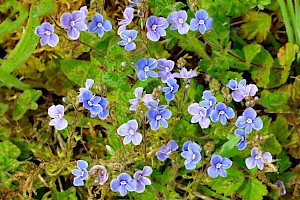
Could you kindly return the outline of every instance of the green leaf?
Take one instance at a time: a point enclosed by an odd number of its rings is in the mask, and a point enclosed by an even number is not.
[[[261,49],[261,45],[254,43],[256,44],[251,44],[243,47],[244,55],[245,53],[245,58],[248,64],[252,63],[251,62],[258,53],[260,53],[262,48]]]
[[[78,199],[76,195],[76,190],[74,186],[70,187],[69,186],[68,190],[62,192],[58,192],[55,188],[55,190],[52,190],[52,199],[55,200],[59,200],[63,199],[70,200],[76,200]]]
[[[288,125],[286,118],[281,115],[277,115],[276,121],[272,122],[271,126],[270,127],[270,131],[268,131],[272,134],[274,134],[279,141],[280,142],[284,144],[287,140],[288,136],[289,136]]]
[[[264,195],[265,197],[268,193],[268,191],[265,185],[262,184],[262,182],[255,178],[251,178],[247,183],[245,188],[242,193],[243,193],[243,199],[246,200],[262,200],[263,198]]]
[[[222,157],[232,157],[239,154],[240,153],[237,147],[236,146],[236,145],[240,139],[240,137],[235,137],[231,139],[225,143],[223,145],[219,153]]]
[[[30,88],[31,87],[27,85],[22,82],[14,76],[10,74],[5,71],[0,67],[0,75],[1,73],[0,79],[1,83],[0,81],[0,88],[2,84],[6,85],[8,87],[14,87],[18,89],[25,90]]]
[[[3,103],[0,103],[0,117],[3,116],[8,109],[8,105]]]
[[[281,173],[288,169],[291,166],[292,162],[290,160],[289,156],[284,152],[283,152],[277,156],[278,161],[279,163],[278,172]]]
[[[250,70],[250,71],[252,75],[252,79],[256,82],[258,87],[267,87],[267,86],[269,82],[270,71],[274,61],[271,54],[266,50],[264,49],[262,49],[260,53],[256,55],[253,61],[253,63],[261,65],[259,66],[261,67],[255,66],[251,67]]]
[[[295,80],[293,84],[293,93],[292,97],[295,104],[295,106],[299,106],[300,104],[300,75],[299,75],[295,77]]]
[[[283,84],[287,81],[291,67],[292,64],[296,57],[296,53],[299,51],[299,47],[295,44],[287,42],[285,46],[281,47],[277,55],[280,65],[283,67],[282,76],[280,80],[280,83]]]
[[[17,100],[16,103],[15,107],[13,109],[13,118],[14,120],[18,120],[22,118],[25,113],[26,113],[28,109],[35,110],[38,108],[38,104],[36,104],[36,102],[42,94],[42,91],[38,90],[30,89],[26,90],[21,94]]]
[[[266,112],[284,112],[287,108],[288,110],[287,102],[288,104],[288,94],[286,93],[280,92],[276,92],[276,91],[272,93],[271,92],[267,90],[263,90],[262,94],[261,92],[261,97],[259,101],[263,106],[267,108],[265,111]]]
[[[228,196],[232,194],[236,191],[237,191],[239,187],[243,184],[245,178],[243,173],[237,169],[233,167],[232,167],[228,169],[227,170],[227,175],[225,178],[218,176],[217,178],[211,179],[209,180],[212,180],[208,182],[208,185],[218,193],[223,194],[226,196]]]
[[[241,34],[242,38],[247,38],[245,39],[251,40],[255,38],[258,43],[259,43],[263,42],[266,38],[271,26],[271,16],[268,14],[261,12],[253,11],[249,11],[244,17],[243,21],[247,22],[246,23],[241,25]]]
[[[15,145],[9,141],[7,140],[3,140],[5,141],[0,142],[0,149],[1,155],[5,156],[7,158],[13,159],[17,159],[21,153],[20,149]]]
[[[273,155],[274,154],[280,154],[282,150],[282,147],[278,141],[275,136],[273,136],[269,138],[262,143],[263,148],[264,150],[269,152]]]

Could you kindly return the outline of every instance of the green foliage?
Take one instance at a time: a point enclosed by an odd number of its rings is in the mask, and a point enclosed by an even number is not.
[[[255,178],[252,178],[248,180],[246,185],[244,189],[243,189],[241,193],[242,193],[243,199],[248,200],[262,200],[264,196],[268,194],[268,191],[265,185],[262,184],[259,180]]]
[[[240,137],[233,137],[233,138],[228,141],[229,142],[224,143],[219,153],[222,157],[228,157],[228,158],[238,155],[240,153],[236,146],[237,144],[240,139]]]
[[[263,12],[249,11],[244,17],[244,19],[243,19],[246,23],[241,25],[241,32],[242,38],[247,38],[245,39],[251,40],[255,38],[258,43],[259,43],[263,42],[266,38],[271,26],[271,16]]]
[[[274,111],[281,112],[286,112],[288,108],[287,103],[288,99],[288,95],[287,93],[279,92],[273,92],[273,93],[267,90],[264,90],[261,94],[260,102],[263,106],[267,108],[265,111],[266,112],[276,112]]]

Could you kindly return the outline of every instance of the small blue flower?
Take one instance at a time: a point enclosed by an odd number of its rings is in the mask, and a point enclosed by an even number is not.
[[[173,78],[173,76],[171,72],[173,70],[174,66],[174,61],[165,59],[166,58],[162,58],[162,59],[157,60],[157,67],[159,71],[157,72],[158,76],[162,78],[162,82],[165,83],[166,83],[167,79],[169,78]]]
[[[110,184],[110,186],[111,190],[115,192],[119,192],[121,196],[125,196],[127,192],[127,190],[130,191],[135,191],[137,183],[136,182],[131,176],[126,173],[121,173],[118,177],[113,179]]]
[[[258,90],[257,86],[253,84],[246,85],[246,81],[245,79],[241,80],[238,84],[236,80],[231,79],[226,86],[232,90],[234,90],[231,95],[234,101],[239,102],[243,100],[245,98],[249,96],[255,96],[255,95]]]
[[[138,74],[138,78],[143,81],[148,79],[149,76],[156,78],[158,76],[156,72],[153,71],[153,69],[157,67],[157,60],[156,60],[152,58],[147,59],[145,58],[141,58],[137,61],[136,66],[139,71]]]
[[[203,107],[199,107],[201,106],[197,103],[192,103],[188,108],[188,110],[189,114],[193,115],[192,120],[191,118],[191,123],[195,123],[199,122],[200,127],[204,129],[204,128],[208,128],[210,124],[210,120],[207,116],[207,109]]]
[[[207,116],[210,116],[211,112],[212,112],[214,107],[216,103],[216,98],[212,95],[211,94],[209,90],[207,90],[203,92],[203,94],[202,98],[206,100],[201,101],[199,104],[201,106],[206,108],[207,110]]]
[[[238,84],[237,80],[233,79],[232,79],[227,83],[226,87],[230,88],[232,90],[238,90],[239,86],[239,85],[246,86],[246,81],[245,79],[241,80]]]
[[[92,18],[92,23],[91,21],[88,27],[88,32],[93,33],[97,31],[98,33],[98,37],[102,37],[104,35],[104,31],[107,32],[111,30],[112,29],[112,25],[110,21],[108,20],[104,20],[102,15],[98,13],[96,13]]]
[[[40,37],[41,37],[40,42],[41,45],[43,46],[47,44],[52,47],[54,47],[58,44],[59,40],[59,39],[58,35],[54,33],[54,28],[50,23],[46,22],[45,22],[41,24],[41,26],[36,27],[35,32],[36,35]]]
[[[168,87],[164,87],[162,90],[164,93],[165,91],[165,99],[168,101],[170,101],[174,99],[175,97],[174,93],[178,91],[179,85],[177,84],[177,80],[173,78],[168,78],[166,84],[167,82]]]
[[[91,89],[94,83],[94,80],[92,79],[87,79],[85,83],[85,88],[80,88],[79,90],[79,94],[78,99],[79,97],[79,102],[81,103],[83,102],[82,95],[84,92]]]
[[[147,177],[145,176],[150,176],[152,173],[152,168],[149,166],[144,166],[143,170],[142,171],[140,170],[135,173],[134,176],[133,175],[135,182],[136,180],[137,186],[135,192],[140,193],[144,192],[145,188],[145,185],[151,185],[151,180]]]
[[[166,32],[165,30],[168,26],[169,24],[167,20],[165,18],[161,17],[150,16],[147,20],[146,22],[146,26],[148,30],[147,35],[148,39],[149,39],[152,41],[158,41],[162,36],[166,36]]]
[[[161,123],[163,127],[166,128],[168,127],[168,122],[166,120],[170,118],[172,114],[170,110],[166,109],[151,109],[149,110],[148,111],[148,118],[150,121],[150,125],[152,130],[157,130],[160,126]]]
[[[156,152],[156,154],[157,158],[161,161],[165,161],[168,157],[169,158],[172,152],[177,150],[179,148],[177,144],[174,140],[170,140],[167,145],[168,146],[162,145],[160,149],[160,150]]]
[[[136,120],[131,120],[126,123],[123,124],[117,129],[117,133],[121,136],[125,136],[123,143],[124,145],[128,144],[132,141],[133,144],[135,145],[139,145],[141,143],[142,139],[142,134],[137,132],[138,124]]]
[[[178,29],[179,34],[186,34],[189,30],[189,26],[186,22],[187,18],[187,14],[186,11],[182,10],[178,11],[178,12],[176,11],[172,12],[167,18],[169,22],[173,23],[172,24],[170,28],[170,30],[176,30]]]
[[[286,191],[285,186],[283,182],[279,180],[277,180],[276,183],[277,186],[281,188],[280,193],[280,195],[285,195],[286,193]]]
[[[270,163],[272,162],[272,155],[268,152],[262,153],[259,149],[255,148],[253,148],[251,152],[251,157],[247,158],[246,158],[245,162],[248,169],[252,169],[256,167],[257,165],[258,169],[263,170],[265,162]]]
[[[257,114],[253,108],[248,108],[243,112],[242,116],[240,116],[237,118],[236,125],[237,126],[240,128],[242,128],[246,127],[245,129],[246,133],[250,133],[252,130],[253,127],[255,130],[259,130],[262,129],[263,125],[261,118],[257,117],[256,118]]]
[[[100,97],[101,99],[99,103],[99,104],[102,109],[100,109],[99,113],[91,113],[91,117],[93,118],[97,116],[97,114],[99,118],[103,120],[104,119],[109,115],[109,112],[107,108],[108,103],[106,98]]]
[[[103,111],[103,107],[101,106],[100,106],[99,102],[101,101],[101,97],[95,96],[94,96],[90,90],[86,90],[88,91],[83,92],[81,96],[82,96],[83,106],[88,110],[90,110],[91,114],[97,114]]]
[[[90,170],[90,175],[95,177],[95,183],[100,184],[98,185],[103,185],[108,179],[108,175],[107,171],[105,167],[101,165],[97,165],[93,166]]]
[[[130,51],[135,49],[136,48],[136,44],[132,41],[136,38],[138,32],[135,30],[125,30],[121,32],[120,36],[123,40],[118,42],[119,45],[124,46],[125,46],[124,48],[126,51]]]
[[[203,34],[205,33],[205,31],[212,29],[213,23],[213,19],[211,18],[209,18],[208,14],[205,10],[201,9],[202,10],[198,10],[195,15],[195,18],[192,19],[190,23],[190,29],[194,31],[198,29],[199,29],[200,33]]]
[[[77,177],[75,177],[73,182],[74,186],[82,186],[84,185],[84,181],[88,176],[88,171],[85,169],[88,167],[88,163],[86,161],[82,160],[78,160],[77,163],[77,169],[72,170],[72,174],[76,176]]]
[[[194,70],[187,71],[187,70],[184,66],[180,71],[180,73],[173,73],[173,77],[176,78],[182,78],[189,79],[197,76],[196,71]]]
[[[235,135],[239,136],[241,137],[237,145],[239,150],[241,150],[245,149],[246,145],[247,146],[246,140],[247,136],[246,138],[246,132],[242,129],[236,129],[235,131]]]
[[[118,24],[118,25],[122,25],[118,28],[117,34],[120,35],[121,35],[121,33],[125,30],[126,30],[127,25],[129,25],[131,23],[134,16],[133,13],[134,13],[134,9],[129,7],[125,8],[123,15],[124,17],[124,19],[119,21]]]
[[[68,12],[63,14],[60,18],[60,22],[61,22],[63,28],[68,29],[68,33],[67,34],[70,39],[75,40],[79,38],[80,34],[79,30],[80,31],[84,31],[88,29],[86,23],[86,16],[84,12],[85,11],[73,11],[72,14]]]
[[[184,143],[182,148],[183,150],[183,152],[181,154],[182,157],[186,159],[186,160],[184,163],[186,169],[191,170],[196,168],[196,165],[201,159],[202,158],[200,153],[201,151],[201,147],[197,144],[193,142],[189,141],[188,141]]]
[[[48,114],[51,118],[55,118],[51,120],[49,124],[50,126],[54,126],[56,130],[61,130],[65,129],[68,125],[68,123],[66,119],[64,119],[64,106],[62,105],[56,105],[58,106],[52,105],[52,106],[48,108]]]
[[[228,107],[223,103],[219,102],[216,106],[215,110],[212,111],[211,116],[211,120],[214,122],[220,121],[223,125],[225,125],[227,121],[227,119],[231,119],[234,118],[235,114],[232,108]]]
[[[136,97],[135,99],[131,99],[129,100],[130,104],[132,104],[129,109],[132,110],[136,110],[138,106],[138,102],[142,99],[143,90],[145,90],[141,87],[137,87],[134,92],[135,97]]]
[[[223,177],[226,177],[227,175],[226,169],[230,168],[232,164],[232,161],[225,157],[223,158],[219,155],[213,155],[211,159],[211,164],[213,165],[209,167],[207,171],[208,171],[208,175],[213,178],[215,178],[219,175]]]

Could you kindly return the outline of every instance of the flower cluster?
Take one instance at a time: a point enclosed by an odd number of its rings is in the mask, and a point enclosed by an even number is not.
[[[215,122],[220,121],[224,126],[228,120],[226,119],[230,119],[234,118],[235,114],[232,108],[226,106],[224,103],[220,102],[216,104],[216,99],[215,97],[211,95],[210,91],[205,91],[204,90],[202,98],[205,99],[199,103],[200,104],[196,103],[191,104],[188,108],[188,112],[193,116],[191,120],[191,123],[195,123],[199,122],[201,128],[208,128],[210,124],[210,119],[207,117],[210,117],[212,122]]]
[[[201,153],[201,147],[197,144],[195,142],[187,141],[183,144],[182,149],[182,151],[181,156],[186,159],[184,163],[186,169],[191,170],[196,168],[196,164],[201,160],[201,156],[200,151]]]
[[[234,101],[239,102],[243,100],[245,98],[251,97],[255,96],[255,95],[258,90],[257,86],[253,84],[246,85],[246,80],[244,79],[239,82],[239,83],[235,80],[231,79],[226,86],[232,90],[233,90],[232,95],[232,99],[233,97]]]

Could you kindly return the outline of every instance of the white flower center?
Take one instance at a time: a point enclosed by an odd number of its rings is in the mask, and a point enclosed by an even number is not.
[[[181,18],[178,19],[179,23],[181,23],[181,24],[185,21]]]
[[[255,159],[261,159],[261,154],[260,156],[259,154],[255,156]]]
[[[225,113],[222,109],[219,113],[220,114],[224,114]]]
[[[127,41],[130,42],[132,41],[132,38],[128,38]]]
[[[140,180],[141,176],[141,174],[139,174],[137,180]]]
[[[170,88],[172,92],[174,88],[174,87],[172,85]]]
[[[88,105],[91,106],[93,105],[91,101],[88,101]]]
[[[125,181],[121,181],[121,185],[126,185],[128,183]]]
[[[206,116],[204,114],[204,112],[200,111],[200,116],[202,117]]]
[[[45,35],[51,35],[51,32],[49,31],[44,32],[47,34]]]
[[[59,118],[62,118],[63,116],[60,112],[58,115]]]
[[[216,166],[216,168],[219,168],[217,169],[221,168],[222,164],[220,163],[219,162]]]
[[[247,121],[247,123],[252,123],[252,119],[249,118],[245,121]]]
[[[75,26],[75,21],[71,21],[70,24],[70,26],[73,26],[71,27]]]
[[[157,115],[156,118],[156,120],[160,120],[161,119],[161,115]]]
[[[170,68],[168,67],[165,68],[166,72],[170,72]]]
[[[167,152],[168,157],[170,155],[172,151],[171,150]]]
[[[241,137],[241,141],[244,141],[245,139],[242,135]]]
[[[145,66],[144,69],[145,72],[149,71],[149,67],[147,66]]]
[[[192,156],[193,161],[195,159],[196,155],[194,153]]]
[[[102,23],[98,23],[97,25],[98,27],[102,27],[103,26]]]
[[[134,130],[132,129],[128,132],[132,135],[134,135]]]
[[[199,20],[199,24],[202,24],[200,25],[204,24],[204,20]]]
[[[211,100],[209,102],[209,106],[213,106],[211,105],[213,104]]]
[[[157,25],[152,25],[151,29],[152,28],[154,31],[157,27]]]

